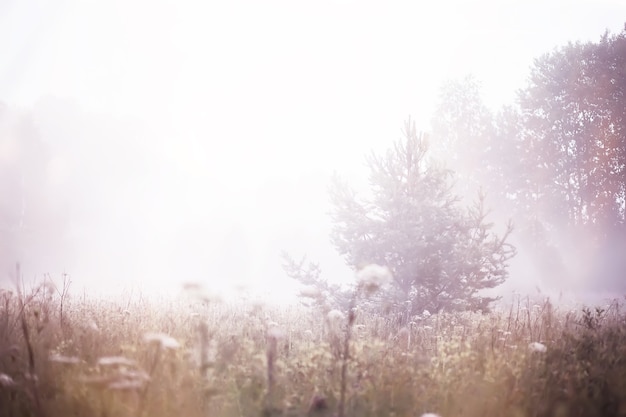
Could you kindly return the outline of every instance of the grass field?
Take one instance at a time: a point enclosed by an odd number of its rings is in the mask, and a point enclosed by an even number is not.
[[[227,304],[190,297],[167,300],[120,300],[116,302],[80,297],[46,282],[25,294],[2,290],[0,294],[0,416],[306,416],[419,416],[428,412],[443,416],[626,416],[626,315],[617,299],[602,308],[562,311],[547,300],[536,304],[524,297],[512,300],[511,308],[486,315],[466,313],[415,316],[403,324],[356,309],[351,313],[299,307],[274,308],[256,304]]]

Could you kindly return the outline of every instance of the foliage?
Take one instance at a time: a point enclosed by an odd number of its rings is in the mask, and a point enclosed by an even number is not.
[[[311,262],[307,262],[306,255],[299,261],[295,261],[287,252],[283,252],[281,256],[283,260],[283,269],[289,277],[302,284],[302,303],[306,306],[315,306],[325,313],[333,309],[347,310],[352,296],[350,291],[336,284],[332,284],[321,278],[321,270],[319,264]]]
[[[542,281],[547,282],[566,274],[581,282],[593,282],[604,290],[624,290],[621,272],[626,265],[623,254],[626,249],[626,103],[624,91],[626,83],[626,30],[616,35],[604,34],[599,42],[571,43],[546,54],[535,61],[527,85],[519,91],[517,104],[492,113],[481,101],[479,84],[471,77],[459,82],[451,82],[442,89],[441,102],[432,123],[434,151],[439,155],[445,155],[459,176],[460,181],[457,190],[465,196],[478,187],[485,189],[490,199],[489,203],[513,218],[517,229],[516,244],[534,259],[542,273]],[[585,259],[587,268],[577,265],[578,259]],[[566,261],[559,260],[558,252],[566,255]]]
[[[487,189],[490,195],[492,190],[488,188],[493,172],[499,166],[491,163],[493,159],[492,139],[495,127],[493,121],[493,115],[483,102],[480,96],[480,85],[475,78],[469,76],[460,81],[452,80],[443,85],[440,92],[440,99],[431,123],[432,127],[431,138],[431,153],[436,160],[444,161],[454,170],[457,181],[455,191],[464,197],[472,199],[480,189]]]
[[[623,89],[626,84],[626,30],[620,34],[612,36],[605,34],[598,43],[571,43],[537,59],[532,69],[529,84],[519,95],[523,126],[523,139],[529,150],[527,157],[528,170],[539,170],[537,188],[550,199],[543,204],[551,206],[552,212],[544,212],[550,222],[565,222],[568,226],[595,225],[602,228],[623,227],[625,222],[626,184],[626,100]]]
[[[619,291],[624,290],[623,270],[626,264],[623,254],[626,249],[626,99],[624,87],[626,83],[626,29],[617,35],[604,34],[599,42],[571,43],[541,57],[534,62],[528,86],[519,92],[520,128],[517,138],[525,152],[520,155],[520,173],[524,173],[525,184],[517,188],[520,203],[533,208],[544,230],[551,230],[576,244],[573,258],[587,257],[595,260],[580,280],[593,281],[604,290]]]
[[[75,297],[47,282],[26,294],[0,292],[0,415],[45,415],[49,417],[72,415],[164,416],[173,414],[231,416],[251,415],[296,416],[329,416],[336,413],[343,386],[345,388],[345,416],[414,416],[433,411],[443,416],[515,415],[524,416],[621,416],[626,406],[626,361],[626,315],[617,301],[596,310],[560,311],[547,300],[534,305],[530,299],[515,298],[508,309],[486,315],[463,312],[413,316],[406,327],[398,327],[373,314],[353,315],[354,324],[348,327],[348,318],[337,316],[335,325],[316,310],[298,308],[215,304],[187,298],[175,300],[150,300],[143,297],[120,302]],[[344,357],[343,335],[350,329],[354,333]],[[60,304],[64,303],[64,320],[60,321]],[[22,320],[28,330],[28,339],[20,326]],[[155,334],[164,339],[155,343]],[[344,368],[346,384],[341,383]],[[30,367],[29,350],[33,353]]]
[[[452,193],[452,172],[427,163],[426,158],[428,146],[423,136],[418,136],[414,126],[408,121],[405,131],[406,141],[398,142],[383,158],[372,154],[368,159],[372,197],[362,201],[348,186],[337,179],[331,189],[331,197],[334,207],[332,217],[334,225],[332,240],[340,254],[345,256],[347,263],[356,269],[372,263],[389,266],[396,285],[395,299],[411,302],[411,312],[439,311],[443,308],[453,310],[486,310],[494,299],[480,293],[482,289],[494,288],[507,278],[506,264],[516,251],[506,240],[512,229],[510,223],[501,238],[492,232],[493,225],[487,222],[483,194],[471,207],[463,208],[459,203],[459,198]]]

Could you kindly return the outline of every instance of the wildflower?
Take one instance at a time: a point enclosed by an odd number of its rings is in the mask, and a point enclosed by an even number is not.
[[[337,322],[338,322],[344,319],[344,314],[340,311],[336,309],[333,309],[327,313],[327,320],[332,323]]]
[[[99,328],[97,324],[94,320],[90,320],[87,324],[87,328],[88,328],[96,332],[100,331],[99,330]]]
[[[386,267],[375,264],[370,264],[358,271],[356,275],[357,283],[358,287],[363,289],[367,294],[371,294],[377,291],[381,287],[392,281],[392,276],[390,270]]]
[[[117,374],[115,379],[109,380],[107,388],[113,390],[137,390],[143,388],[146,382],[150,380],[150,376],[146,372],[142,370],[129,370],[121,369]]]
[[[424,318],[428,318],[432,315],[431,314],[428,310],[425,309],[422,314],[422,317]]]
[[[121,356],[109,356],[107,357],[102,357],[98,359],[97,364],[103,366],[133,366],[137,363],[135,361]]]
[[[0,373],[0,386],[5,388],[12,387],[16,385],[14,381],[9,375],[2,373]]]
[[[532,352],[543,353],[547,352],[547,348],[544,344],[537,342],[533,342],[529,344],[529,350]]]
[[[286,334],[284,330],[276,323],[273,322],[268,326],[267,335],[270,338],[277,339],[281,339],[286,336],[284,335]]]
[[[150,377],[145,371],[141,370],[135,370],[121,369],[118,371],[118,375],[127,379],[135,380],[146,381],[150,380]]]
[[[180,347],[180,343],[175,339],[170,336],[163,333],[145,333],[144,336],[144,341],[148,343],[155,342],[159,344],[161,349],[176,349]]]
[[[422,417],[439,417],[441,416],[435,413],[425,413],[420,416]]]
[[[121,391],[130,390],[128,391],[137,390],[143,388],[144,382],[139,380],[126,380],[122,380],[114,381],[108,384],[108,388],[111,390],[116,390]]]

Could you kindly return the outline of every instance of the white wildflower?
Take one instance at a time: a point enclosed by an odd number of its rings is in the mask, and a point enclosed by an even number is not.
[[[327,320],[332,323],[338,322],[343,320],[345,316],[342,312],[336,309],[332,309],[334,310],[330,310],[327,314]]]
[[[129,381],[137,381],[143,383],[151,379],[149,375],[145,371],[141,370],[130,370],[121,368],[118,372],[118,377],[124,378]]]
[[[96,332],[99,332],[99,328],[96,322],[92,319],[87,323],[86,327]]]
[[[144,382],[139,380],[128,380],[125,379],[121,380],[115,381],[108,384],[108,389],[112,390],[123,391],[129,391],[142,389],[144,385]]]
[[[529,350],[532,352],[543,353],[547,352],[547,348],[544,344],[537,342],[533,342],[529,344]]]
[[[424,318],[428,318],[432,315],[431,314],[428,309],[427,311],[426,309],[425,309],[422,314],[422,317]]]
[[[281,339],[285,337],[286,333],[281,327],[281,326],[274,322],[270,322],[268,326],[267,333],[267,337],[275,339]]]
[[[97,364],[103,366],[133,366],[137,363],[135,361],[121,356],[105,356],[107,357],[102,357],[98,359]]]
[[[375,264],[371,264],[366,266],[357,272],[356,277],[358,287],[364,289],[366,293],[372,293],[377,291],[381,287],[391,282],[392,276],[389,268]]]
[[[16,385],[13,379],[8,375],[4,373],[0,373],[0,386],[5,387],[5,388],[12,387]]]
[[[435,413],[425,413],[420,416],[422,417],[439,417],[441,416]]]
[[[159,344],[162,349],[177,349],[180,347],[180,343],[175,339],[168,335],[163,333],[145,333],[144,336],[144,341],[148,343],[155,342]]]

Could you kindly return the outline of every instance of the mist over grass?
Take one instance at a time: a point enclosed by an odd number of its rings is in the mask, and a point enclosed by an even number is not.
[[[178,414],[190,416],[331,416],[417,416],[427,413],[449,416],[513,415],[518,416],[621,416],[626,414],[626,315],[622,300],[609,301],[595,308],[561,306],[546,299],[517,296],[488,315],[469,313],[421,313],[402,323],[385,312],[374,313],[364,310],[365,297],[377,288],[372,283],[349,311],[293,305],[279,307],[257,302],[224,302],[207,294],[199,284],[187,284],[179,296],[155,298],[132,292],[112,300],[74,293],[68,280],[58,287],[48,281],[30,289],[0,292],[0,415],[66,416],[73,415],[159,416]]]

